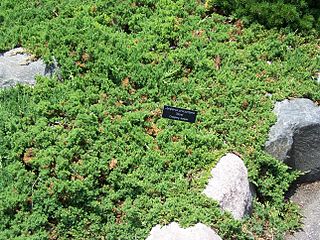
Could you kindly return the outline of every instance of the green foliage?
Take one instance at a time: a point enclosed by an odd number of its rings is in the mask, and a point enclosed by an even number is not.
[[[265,0],[261,1],[257,0],[214,0],[210,1],[206,1],[208,9],[219,7],[227,14],[233,13],[237,17],[244,17],[251,22],[258,22],[270,28],[275,27],[289,27],[293,30],[309,31],[313,29],[319,32],[320,26],[320,8],[319,1],[315,0]]]
[[[319,42],[290,34],[285,34],[255,26],[244,28],[222,16],[208,13],[205,6],[195,1],[166,1],[162,0],[122,1],[27,1],[17,4],[13,1],[5,0],[0,2],[0,49],[5,50],[17,45],[25,46],[49,62],[56,58],[61,69],[61,80],[39,77],[34,88],[20,87],[0,92],[0,191],[0,239],[145,239],[153,225],[177,221],[186,226],[201,222],[216,229],[223,239],[249,239],[266,236],[271,229],[280,239],[285,231],[298,227],[298,215],[295,207],[283,201],[284,194],[297,174],[266,154],[263,149],[269,129],[275,120],[272,111],[275,101],[291,97],[308,97],[318,101],[320,96],[319,87],[312,79],[319,66]],[[250,179],[257,188],[257,203],[252,217],[241,221],[234,220],[231,215],[220,211],[216,203],[201,194],[210,169],[223,154],[232,151],[241,153],[249,171]],[[199,114],[195,125],[161,118],[161,109],[165,104],[198,110]]]

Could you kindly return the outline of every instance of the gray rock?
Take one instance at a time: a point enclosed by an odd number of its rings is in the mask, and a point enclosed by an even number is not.
[[[309,99],[295,99],[291,100],[286,100],[276,103],[274,111],[277,116],[277,122],[271,129],[269,135],[269,139],[266,143],[265,149],[269,154],[282,161],[291,167],[300,170],[306,174],[300,178],[300,181],[311,181],[320,179],[320,108]]]
[[[195,226],[184,229],[180,227],[178,223],[173,222],[166,226],[161,227],[160,225],[155,226],[151,231],[149,236],[146,240],[222,240],[215,232],[214,230],[201,223],[196,224]]]
[[[48,66],[40,59],[38,60],[33,59],[33,56],[29,54],[22,48],[16,48],[7,52],[0,54],[0,88],[13,86],[19,83],[23,84],[27,84],[34,85],[35,83],[35,78],[37,75],[48,76],[52,76],[56,68],[55,64]]]
[[[228,154],[221,158],[215,167],[211,170],[212,177],[209,181],[203,193],[207,196],[219,202],[220,206],[224,210],[230,211],[234,218],[239,219],[246,215],[250,214],[252,207],[252,203],[254,192],[248,180],[248,174],[247,169],[242,161],[239,157],[234,154]]]
[[[292,201],[298,204],[301,208],[301,213],[303,217],[303,225],[301,231],[296,232],[292,234],[287,234],[285,238],[287,240],[311,240],[320,239],[320,182],[316,182],[309,184],[303,184],[297,188],[295,194],[291,198]]]

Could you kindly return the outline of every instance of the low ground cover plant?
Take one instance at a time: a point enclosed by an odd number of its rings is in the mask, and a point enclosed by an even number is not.
[[[240,19],[236,20],[213,13],[207,9],[206,4],[198,1],[130,0],[117,2],[73,0],[67,1],[13,1],[5,0],[0,2],[0,50],[5,51],[16,46],[23,46],[49,62],[56,58],[60,68],[60,78],[39,77],[35,87],[20,86],[0,92],[0,239],[145,239],[153,225],[178,221],[183,227],[202,222],[215,229],[223,239],[282,239],[285,232],[299,227],[299,214],[296,206],[284,199],[284,195],[297,174],[264,152],[264,146],[270,126],[276,121],[272,111],[275,101],[293,97],[307,97],[316,101],[320,99],[319,87],[313,79],[319,68],[319,40],[267,29],[259,25],[244,27]],[[209,171],[223,154],[233,151],[240,153],[248,168],[251,182],[256,186],[257,194],[252,217],[239,221],[232,218],[230,214],[220,211],[217,203],[201,194],[209,175]],[[197,110],[198,118],[195,125],[161,118],[161,111],[164,104]]]
[[[254,0],[206,0],[206,8],[226,14],[232,14],[237,17],[241,17],[250,22],[258,22],[269,28],[276,27],[287,27],[294,31],[307,32],[314,31],[318,32],[320,29],[320,2],[316,0],[262,0],[264,1]]]

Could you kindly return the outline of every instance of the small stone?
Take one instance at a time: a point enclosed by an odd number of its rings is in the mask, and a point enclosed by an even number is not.
[[[299,98],[299,99],[286,100],[276,103],[274,111],[277,117],[277,121],[274,126],[271,127],[269,134],[269,138],[265,146],[266,151],[271,155],[287,164],[288,166],[306,173],[298,180],[302,182],[318,180],[320,177],[320,108],[315,103],[308,99]]]
[[[218,236],[214,230],[201,223],[199,223],[194,226],[184,229],[180,227],[178,223],[174,222],[173,222],[169,224],[169,225],[161,227],[160,225],[153,227],[147,240],[222,240],[220,236]]]
[[[203,192],[207,196],[219,202],[220,205],[223,210],[230,211],[235,219],[240,219],[246,215],[250,214],[252,209],[252,202],[254,194],[254,191],[249,182],[247,169],[241,159],[237,155],[229,153],[225,156],[221,158],[217,164],[211,171],[212,177],[209,181],[207,186]]]
[[[27,53],[25,49],[21,48],[16,48],[11,50],[0,55],[0,88],[13,86],[19,83],[23,84],[27,84],[34,85],[35,83],[35,78],[37,75],[48,76],[52,76],[56,68],[56,64],[46,65],[41,59],[37,59],[32,55]]]

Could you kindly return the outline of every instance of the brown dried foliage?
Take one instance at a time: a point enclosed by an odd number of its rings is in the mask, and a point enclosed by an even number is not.
[[[116,168],[117,167],[117,163],[118,163],[116,159],[112,158],[110,162],[109,163],[109,169],[112,170]]]
[[[34,156],[33,150],[32,148],[28,148],[25,152],[23,156],[23,159],[22,159],[25,164],[29,164],[32,159]]]

